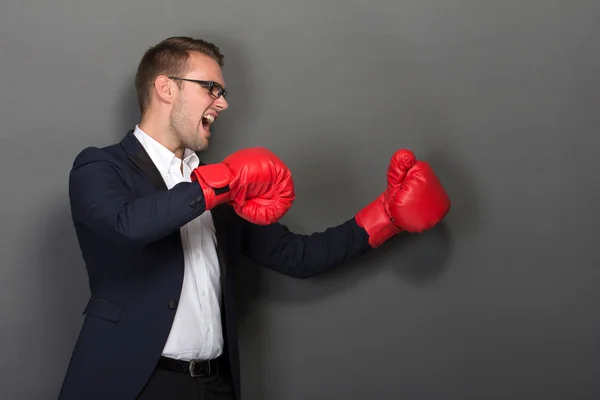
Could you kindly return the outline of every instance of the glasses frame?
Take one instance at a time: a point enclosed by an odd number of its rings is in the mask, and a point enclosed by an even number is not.
[[[198,80],[186,78],[177,77],[173,76],[169,76],[170,79],[183,81],[187,81],[196,83],[205,88],[209,89],[209,94],[215,98],[221,97],[226,98],[228,93],[222,85],[217,82],[213,81]],[[213,94],[213,88],[217,88],[217,94]]]

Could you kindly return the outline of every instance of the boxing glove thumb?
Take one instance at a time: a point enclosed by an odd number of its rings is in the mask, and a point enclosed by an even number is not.
[[[416,161],[414,153],[406,149],[399,149],[393,156],[388,167],[387,174],[387,188],[380,196],[357,213],[355,219],[358,225],[365,229],[369,236],[369,244],[374,248],[378,247],[390,238],[401,232],[402,228],[393,223],[388,207],[391,195],[394,191],[402,190],[401,186],[409,171],[414,165]]]
[[[405,149],[400,149],[394,153],[387,170],[387,176],[388,190],[395,190],[401,186],[409,171],[416,163],[416,157],[412,151]]]

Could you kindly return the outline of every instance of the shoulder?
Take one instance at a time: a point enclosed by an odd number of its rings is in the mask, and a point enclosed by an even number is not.
[[[124,150],[120,144],[114,144],[103,147],[89,146],[83,149],[76,154],[72,167],[72,169],[76,169],[92,163],[103,162],[115,165],[115,166],[121,163],[119,162],[126,157]]]
[[[113,180],[122,181],[127,180],[126,153],[120,144],[113,144],[108,146],[102,147],[90,146],[83,149],[75,156],[69,175],[69,181],[71,186],[78,186],[85,187],[98,185],[99,181]]]

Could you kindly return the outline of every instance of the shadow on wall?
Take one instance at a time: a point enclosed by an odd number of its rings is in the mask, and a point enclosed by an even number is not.
[[[350,290],[357,285],[361,285],[364,280],[376,273],[383,267],[391,268],[403,279],[414,285],[424,285],[436,279],[447,270],[450,264],[453,245],[452,235],[447,224],[443,222],[429,231],[417,234],[411,234],[404,232],[391,239],[380,247],[356,259],[349,261],[330,271],[304,281],[276,278],[277,284],[271,285],[266,282],[260,267],[250,262],[241,268],[239,281],[243,282],[244,298],[266,298],[278,301],[303,302],[309,303],[321,301],[323,297],[331,296],[335,292]],[[253,301],[242,304],[245,309],[251,308]]]
[[[451,210],[444,222],[448,227],[452,227],[452,232],[461,237],[470,236],[476,234],[482,225],[483,209],[484,205],[477,189],[478,186],[474,176],[474,172],[469,170],[462,159],[458,158],[453,158],[450,152],[439,150],[433,150],[420,155],[421,158],[427,160],[436,172],[449,195],[452,202]]]
[[[462,164],[441,152],[432,152],[419,157],[428,161],[437,172],[452,200],[452,206],[450,212],[442,222],[429,231],[415,234],[404,232],[391,239],[379,248],[328,272],[304,281],[274,277],[277,283],[269,286],[270,280],[260,276],[265,273],[252,263],[240,271],[246,298],[268,298],[276,301],[311,302],[319,301],[337,291],[348,290],[357,285],[383,267],[391,268],[403,279],[415,285],[424,285],[434,280],[447,271],[451,263],[455,237],[460,233],[460,238],[466,232],[475,232],[480,222],[480,203],[472,180]],[[326,176],[314,174],[309,193],[325,193],[328,204],[341,204],[349,199],[362,197],[353,177],[348,174],[336,174],[336,190],[331,194],[331,182]],[[314,218],[321,218],[323,197],[309,196],[306,202],[311,202],[307,208],[315,211]],[[345,161],[328,159],[320,161],[314,159],[312,168],[323,171],[327,170],[326,166],[339,161],[342,166]],[[300,225],[292,221],[284,222],[292,231],[300,233],[309,232]],[[243,307],[252,307],[252,302],[244,303]],[[290,220],[290,215],[284,218]]]
[[[470,232],[475,232],[480,222],[481,207],[474,182],[462,163],[453,159],[445,152],[432,152],[419,157],[428,161],[437,172],[452,200],[451,211],[443,221],[431,230],[419,234],[402,233],[391,239],[379,248],[328,272],[311,279],[301,281],[272,274],[251,261],[242,262],[238,275],[240,326],[246,326],[248,344],[245,355],[251,360],[242,359],[242,364],[247,363],[248,367],[244,369],[244,386],[251,398],[262,398],[269,378],[261,375],[260,369],[252,366],[262,365],[263,351],[267,346],[260,318],[263,305],[271,301],[279,302],[312,303],[360,284],[383,268],[390,268],[402,279],[416,286],[427,285],[449,271],[455,246],[455,240]],[[327,176],[316,174],[310,175],[321,178],[312,180],[309,192],[324,193],[328,204],[341,204],[348,199],[361,198],[360,189],[349,174],[336,174],[336,190],[331,193],[331,183]],[[312,161],[312,167],[319,171],[327,171],[326,165],[345,165],[326,157]],[[315,209],[314,218],[322,218],[320,207],[324,197],[309,197],[310,209]],[[288,214],[283,222],[294,232],[309,233],[306,229],[292,220],[292,216]]]
[[[431,231],[416,235],[406,234],[395,237],[378,249],[318,277],[301,281],[281,276],[268,277],[265,269],[250,261],[242,262],[238,274],[238,308],[240,316],[240,326],[243,333],[241,351],[242,378],[244,395],[250,400],[265,398],[272,380],[262,372],[266,354],[271,346],[267,341],[264,324],[271,322],[265,320],[263,309],[270,302],[291,302],[305,304],[320,301],[324,298],[359,285],[385,267],[391,267],[401,278],[409,281],[416,285],[423,285],[439,277],[447,268],[450,263],[449,256],[452,247],[451,234],[443,222]]]

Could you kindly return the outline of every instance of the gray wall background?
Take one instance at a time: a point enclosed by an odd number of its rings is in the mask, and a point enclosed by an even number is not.
[[[205,161],[213,162],[244,146],[266,145],[281,156],[293,170],[298,199],[284,221],[296,232],[311,233],[345,221],[384,190],[386,166],[395,148],[408,147],[433,165],[453,198],[453,210],[443,225],[426,234],[397,238],[379,250],[320,277],[304,281],[289,279],[249,263],[240,276],[241,344],[245,399],[428,399],[597,399],[600,395],[600,322],[598,314],[600,273],[598,155],[600,56],[598,52],[600,4],[596,1],[521,0],[283,1],[265,0],[212,2],[180,1],[73,1],[7,0],[0,7],[0,93],[2,205],[0,304],[2,313],[0,379],[3,399],[55,399],[82,321],[82,311],[88,296],[86,275],[69,217],[66,179],[75,154],[87,145],[106,145],[119,140],[138,118],[132,79],[144,49],[171,35],[191,35],[215,41],[226,54],[225,76],[230,93],[230,108],[219,122]]]

